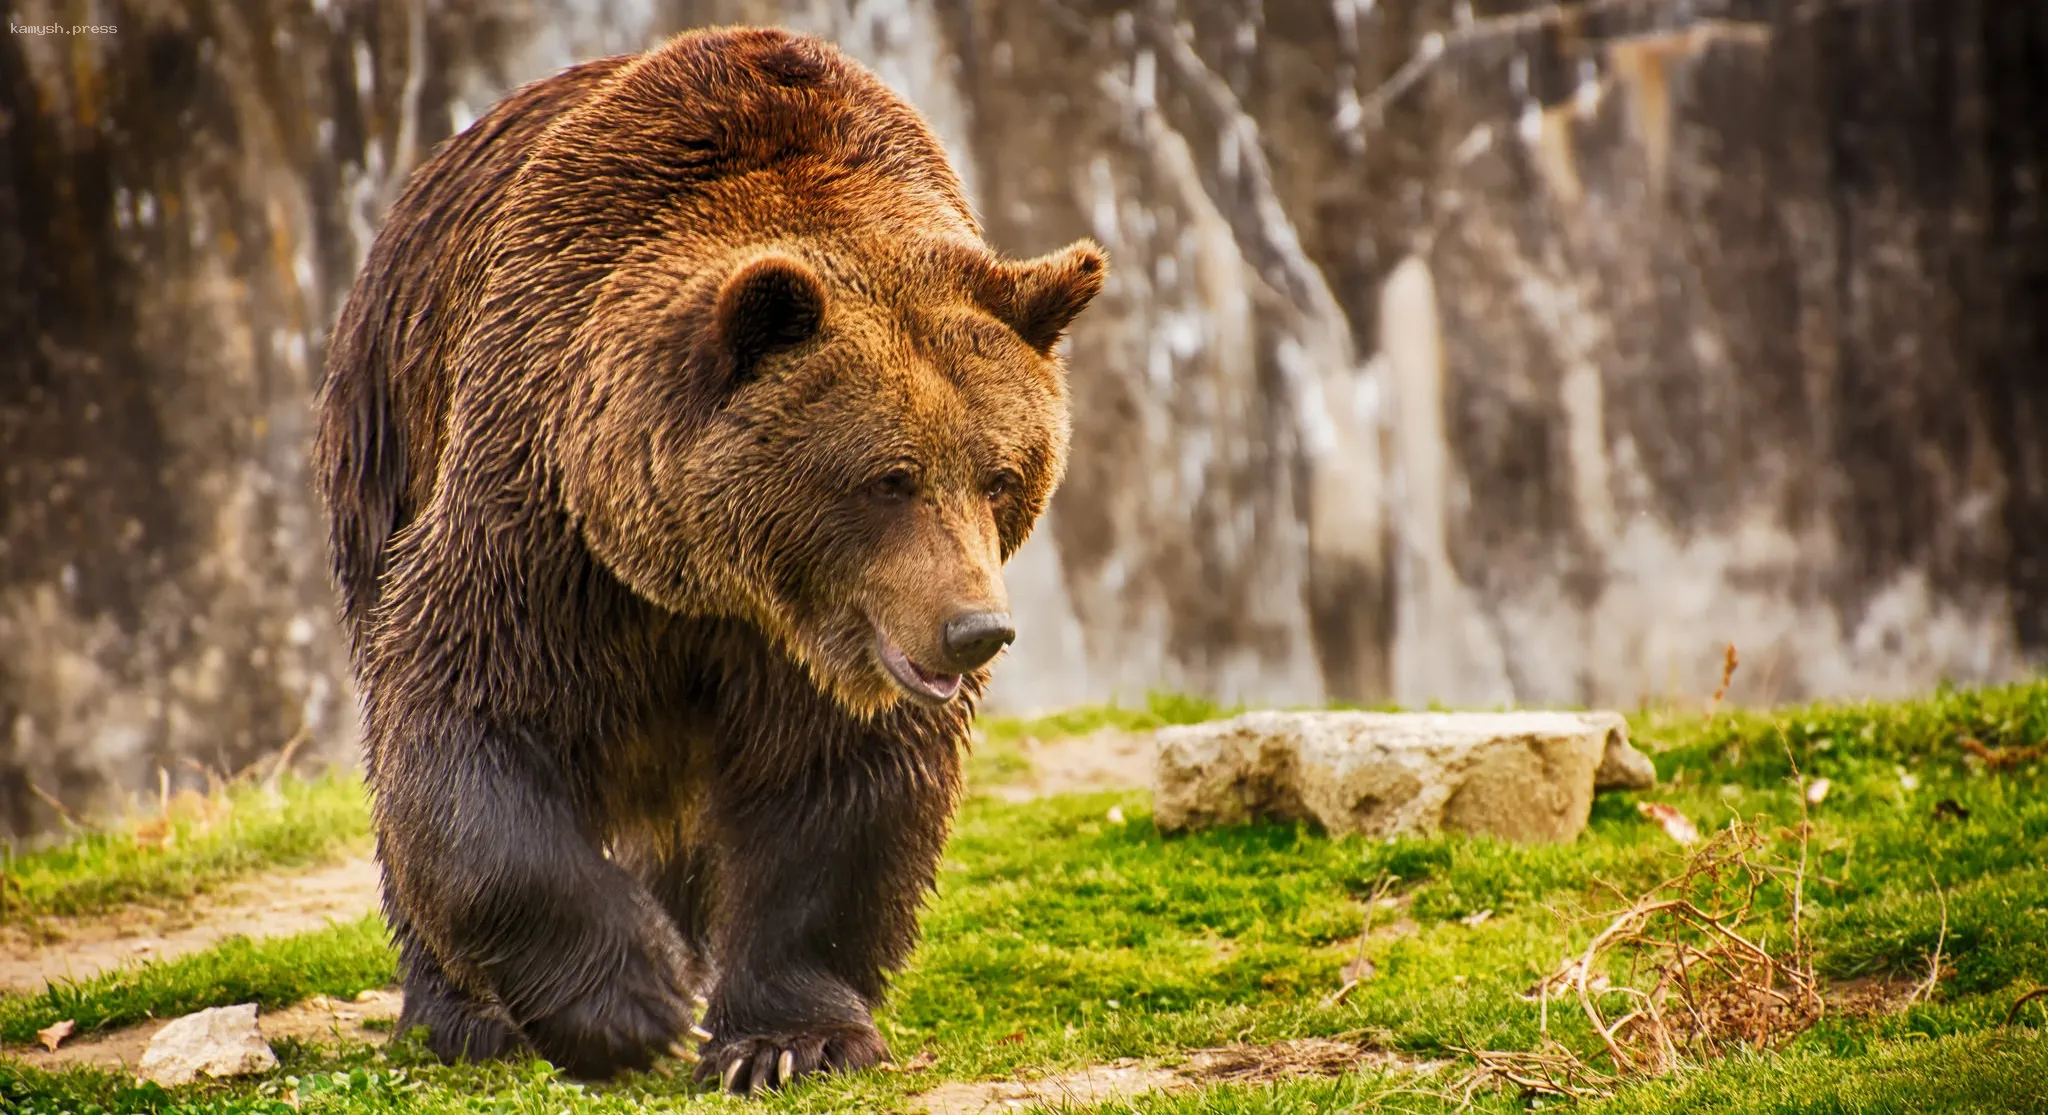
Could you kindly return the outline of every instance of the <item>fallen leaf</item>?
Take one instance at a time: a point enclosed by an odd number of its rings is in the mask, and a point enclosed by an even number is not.
[[[1825,777],[1815,779],[1807,785],[1805,794],[1806,800],[1810,805],[1819,805],[1827,796],[1831,787],[1831,780]]]
[[[1026,1039],[1026,1034],[1021,1031],[1017,1031],[1003,1036],[997,1039],[995,1044],[1002,1045],[1013,1045],[1022,1044]]]
[[[37,1038],[48,1051],[55,1052],[63,1041],[72,1035],[76,1027],[75,1020],[64,1020],[37,1031]]]
[[[1492,916],[1493,911],[1488,908],[1459,919],[1460,923],[1468,928],[1480,925]]]
[[[1682,845],[1690,845],[1698,842],[1699,834],[1693,822],[1675,807],[1659,802],[1639,802],[1637,808],[1641,814],[1657,822],[1672,839]]]
[[[937,1062],[937,1056],[929,1049],[921,1051],[904,1066],[904,1071],[911,1072],[921,1072],[928,1069]]]
[[[1346,963],[1340,971],[1340,979],[1346,983],[1363,982],[1375,978],[1378,969],[1369,957],[1359,956]]]

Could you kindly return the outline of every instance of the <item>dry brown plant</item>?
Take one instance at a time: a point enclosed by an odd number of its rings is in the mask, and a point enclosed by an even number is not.
[[[1511,1086],[1525,1093],[1580,1099],[1604,1098],[1621,1082],[1663,1076],[1684,1065],[1724,1056],[1738,1048],[1777,1049],[1813,1025],[1826,1009],[1802,929],[1808,830],[1802,816],[1796,862],[1778,853],[1776,836],[1753,824],[1734,822],[1688,852],[1679,871],[1619,909],[1596,916],[1597,932],[1530,991],[1540,1005],[1538,1049],[1518,1052],[1459,1049],[1477,1063],[1462,1083],[1468,1097],[1477,1088]],[[1552,1036],[1550,1001],[1582,1012],[1601,1048],[1591,1058],[1583,1056]],[[1784,893],[1791,920],[1789,948],[1776,952],[1754,925],[1762,896],[1774,890]]]

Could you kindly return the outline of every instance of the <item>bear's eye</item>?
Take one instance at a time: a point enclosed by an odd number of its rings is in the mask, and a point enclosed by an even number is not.
[[[872,483],[871,491],[875,498],[884,502],[906,502],[916,495],[916,479],[912,471],[906,468],[897,468],[891,470]]]
[[[1006,470],[993,474],[985,484],[985,495],[991,501],[998,501],[1006,497],[1016,490],[1019,482],[1015,474]]]

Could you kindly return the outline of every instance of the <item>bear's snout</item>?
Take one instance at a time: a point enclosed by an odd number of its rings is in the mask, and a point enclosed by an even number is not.
[[[971,611],[951,617],[943,624],[941,643],[945,659],[945,668],[951,673],[966,673],[983,666],[1015,638],[1015,630],[1007,613],[994,611]]]

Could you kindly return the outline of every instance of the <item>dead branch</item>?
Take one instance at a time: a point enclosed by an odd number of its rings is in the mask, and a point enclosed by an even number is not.
[[[1356,986],[1364,981],[1366,966],[1370,963],[1366,955],[1367,942],[1371,931],[1374,914],[1385,891],[1398,881],[1399,876],[1390,876],[1382,869],[1367,900],[1357,951],[1351,970],[1356,974],[1344,979],[1340,987],[1324,998],[1320,1006],[1328,1008],[1342,1003]]]
[[[1551,1095],[1576,1100],[1594,1100],[1611,1096],[1620,1082],[1618,1078],[1594,1070],[1572,1051],[1547,1040],[1541,1050],[1522,1052],[1508,1052],[1451,1046],[1451,1051],[1472,1058],[1476,1065],[1459,1084],[1463,1104],[1468,1106],[1476,1092],[1488,1086],[1512,1085],[1525,1094]]]
[[[77,820],[62,802],[53,795],[31,781],[27,788],[39,799],[55,811],[61,823],[71,832],[94,832],[93,827]]]
[[[1948,910],[1945,891],[1936,883],[1930,869],[1929,873],[1930,883],[1935,885],[1936,894],[1940,903],[1941,917],[1936,946],[1930,957],[1928,975],[1922,983],[1916,986],[1906,1000],[1909,1005],[1931,996],[1940,979],[1948,922]]]
[[[2038,986],[2019,996],[2010,1007],[2004,1022],[2004,1027],[2009,1028],[2013,1026],[2017,1020],[2022,1007],[2028,1003],[2037,999],[2048,997],[2048,986]]]
[[[1571,989],[1615,1073],[1625,1078],[1661,1075],[1676,1068],[1686,1050],[1711,1054],[1733,1041],[1757,1047],[1776,1046],[1811,1025],[1825,1008],[1800,935],[1790,957],[1777,956],[1741,929],[1764,886],[1789,884],[1795,892],[1803,887],[1803,866],[1787,872],[1765,861],[1765,838],[1755,828],[1737,824],[1717,834],[1687,858],[1684,869],[1614,915],[1589,943],[1535,989],[1544,1009],[1538,1026],[1548,1041],[1547,1000],[1551,992]],[[1630,1005],[1612,1015],[1605,1001],[1618,995]],[[1628,969],[1625,978],[1612,983],[1601,972],[1616,972],[1623,961]],[[1802,899],[1794,898],[1795,918],[1803,914]]]
[[[1809,838],[1811,830],[1807,783],[1790,747],[1789,740],[1781,726],[1778,733],[1794,777],[1796,792],[1800,810],[1799,855],[1792,895],[1791,931],[1793,938],[1793,952],[1796,962],[1805,963],[1806,959],[1802,927],[1803,907],[1803,886],[1808,863]],[[1733,648],[1731,643],[1729,652],[1732,660]]]
[[[1984,762],[1989,769],[1996,771],[2034,761],[2048,753],[2048,743],[2024,746],[1991,747],[1974,738],[1964,737],[1960,745],[1971,754]]]

